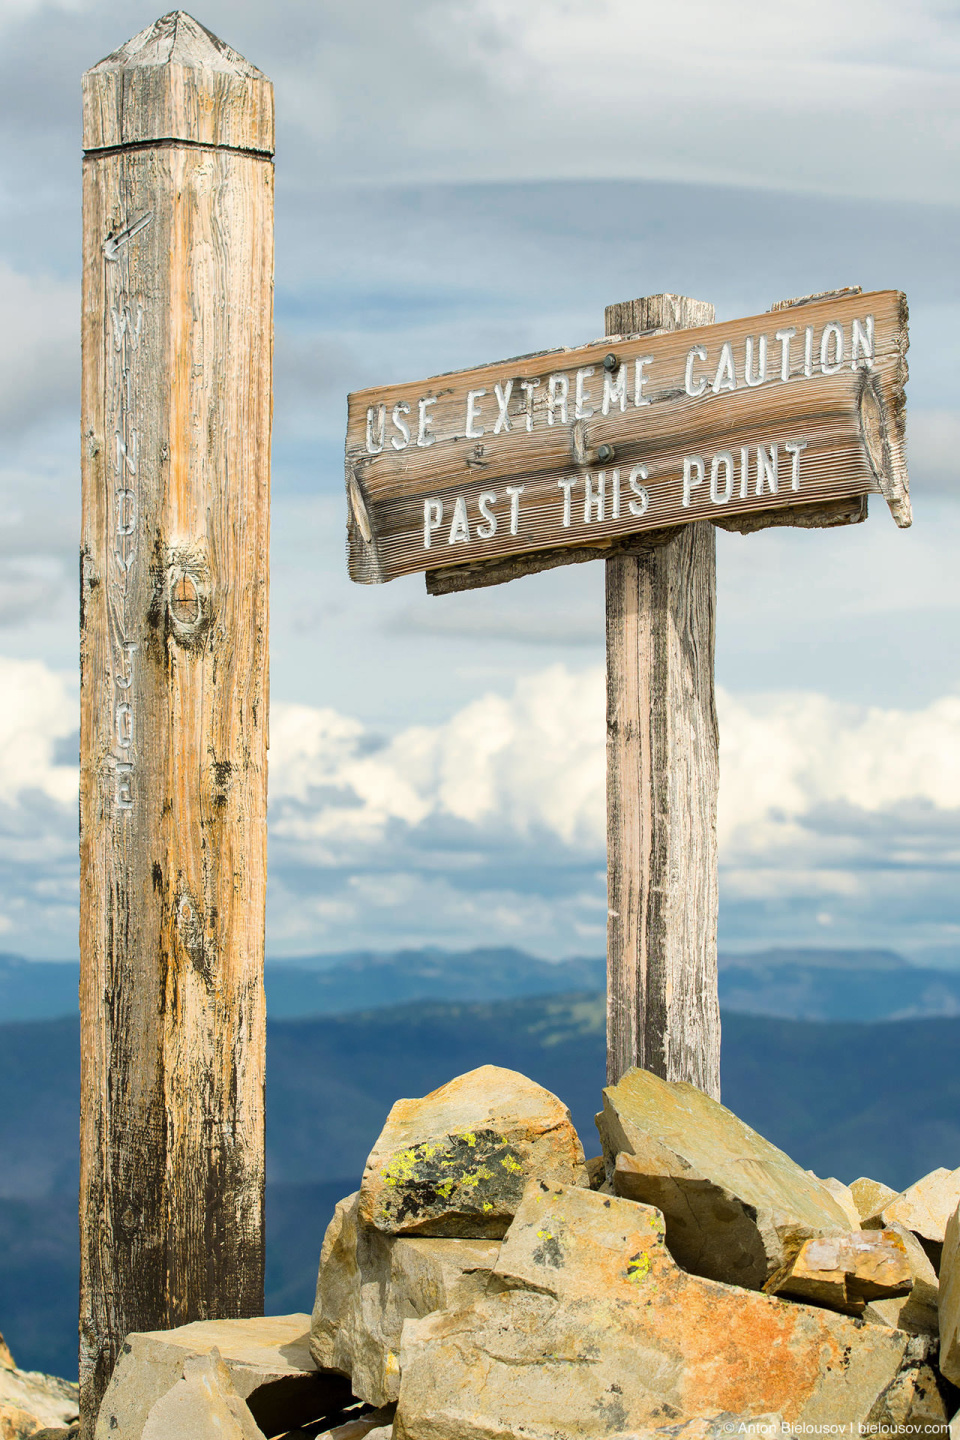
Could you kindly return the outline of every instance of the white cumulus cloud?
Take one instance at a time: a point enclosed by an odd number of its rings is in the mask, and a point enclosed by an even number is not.
[[[487,693],[433,726],[411,725],[385,736],[332,709],[276,704],[271,714],[269,948],[276,954],[367,945],[514,943],[551,955],[602,949],[604,929],[604,678],[601,666],[576,671],[557,665],[526,675],[507,693]],[[719,825],[722,911],[728,944],[787,942],[885,943],[911,950],[960,945],[956,875],[960,865],[960,696],[948,695],[915,710],[851,706],[814,693],[749,695],[720,692],[721,784]],[[50,954],[72,952],[76,915],[76,764],[71,753],[77,706],[73,679],[36,661],[0,659],[0,920],[9,947]]]
[[[75,763],[64,763],[58,754],[58,744],[76,733],[78,726],[76,685],[73,676],[54,671],[40,661],[0,658],[0,804],[27,806],[32,793],[38,793],[62,805],[76,806],[79,767]]]

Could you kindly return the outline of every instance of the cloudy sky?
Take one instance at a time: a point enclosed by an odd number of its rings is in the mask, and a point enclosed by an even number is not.
[[[906,289],[912,306],[908,437],[916,526],[900,533],[877,501],[865,527],[719,537],[718,683],[721,688],[721,943],[728,951],[776,944],[889,945],[924,960],[960,963],[960,476],[958,194],[960,8],[931,0],[813,0],[803,8],[767,0],[537,0],[275,1],[209,0],[196,16],[275,80],[278,118],[270,891],[267,950],[275,955],[414,944],[519,944],[547,957],[602,951],[604,930],[602,566],[579,566],[467,596],[429,599],[418,576],[364,589],[345,578],[341,455],[347,390],[598,337],[607,303],[666,289],[714,301],[720,319],[764,311],[775,299],[848,284]],[[76,954],[76,565],[78,526],[79,75],[157,15],[141,2],[0,0],[0,695],[0,948],[49,958]]]

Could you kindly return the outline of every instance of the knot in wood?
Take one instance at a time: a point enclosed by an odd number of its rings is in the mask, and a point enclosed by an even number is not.
[[[202,609],[199,590],[193,577],[187,573],[183,573],[172,582],[170,594],[170,611],[173,618],[181,625],[191,627],[195,625],[200,618]]]

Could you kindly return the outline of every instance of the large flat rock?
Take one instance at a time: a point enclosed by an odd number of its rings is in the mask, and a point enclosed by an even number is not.
[[[442,1311],[403,1326],[400,1397],[394,1428],[394,1440],[498,1440],[519,1435],[526,1440],[609,1440],[613,1436],[686,1435],[708,1434],[706,1418],[780,1416],[787,1423],[866,1425],[901,1372],[914,1342],[902,1332],[688,1274],[678,1266],[665,1246],[663,1218],[654,1208],[592,1191],[531,1182],[494,1268],[493,1283],[506,1287],[463,1309]]]
[[[272,1435],[338,1408],[349,1396],[349,1385],[339,1376],[319,1373],[309,1350],[310,1317],[303,1313],[286,1316],[200,1321],[169,1330],[135,1333],[127,1337],[103,1399],[96,1426],[96,1440],[140,1440],[148,1417],[158,1401],[184,1379],[187,1360],[218,1353],[235,1393],[245,1402],[260,1428]]]
[[[359,1224],[359,1194],[340,1202],[328,1229],[322,1249],[310,1343],[312,1357],[319,1366],[349,1375],[354,1394],[377,1407],[398,1399],[400,1339],[404,1321],[423,1317],[435,1310],[468,1306],[484,1294],[501,1246],[498,1241],[385,1235]]]
[[[515,1071],[485,1065],[455,1079],[425,1097],[397,1101],[369,1157],[361,1183],[359,1216],[362,1224],[387,1233],[490,1239],[502,1238],[510,1224],[528,1179],[535,1175],[564,1184],[588,1185],[583,1150],[567,1109],[552,1093]]]
[[[613,1187],[618,1195],[655,1206],[665,1216],[669,1249],[684,1268],[698,1275],[756,1289],[787,1263],[803,1240],[819,1234],[852,1229],[846,1210],[824,1184],[720,1104],[686,1082],[667,1082],[644,1070],[631,1069],[616,1086],[604,1090],[604,1109],[596,1119],[607,1163],[613,1172]]]

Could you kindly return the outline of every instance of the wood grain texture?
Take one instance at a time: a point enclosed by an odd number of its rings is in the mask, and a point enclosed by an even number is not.
[[[426,572],[426,587],[429,594],[436,596],[492,586],[562,566],[610,558],[615,555],[641,553],[652,547],[668,543],[679,533],[679,526],[661,528],[641,534],[574,548],[547,549],[499,559],[482,560],[462,565],[451,566]]]
[[[273,86],[264,74],[183,11],[170,12],[87,71],[83,81],[83,147],[86,152],[169,139],[273,155],[274,144]]]
[[[868,496],[862,495],[843,499],[733,516],[711,521],[716,528],[735,533],[750,534],[769,528],[788,526],[793,528],[820,529],[862,523],[868,518]]]
[[[685,526],[672,542],[640,554],[614,557],[606,561],[606,633],[607,649],[608,1081],[613,1084],[634,1064],[671,1080],[686,1080],[719,1099],[720,1025],[716,957],[717,889],[716,814],[719,767],[713,667],[715,623],[715,529],[707,521]],[[607,323],[620,325],[627,310],[637,327],[710,323],[713,307],[677,296],[655,296],[607,309]]]
[[[752,534],[768,528],[784,527],[803,528],[835,528],[839,526],[864,523],[868,516],[868,496],[864,495],[850,498],[769,510],[734,516],[724,519],[714,519],[713,523],[719,528],[733,533]],[[771,313],[797,308],[828,299],[862,294],[862,286],[848,286],[776,302],[770,308]]]
[[[92,155],[84,163],[84,206],[81,620],[81,985],[82,1053],[80,1378],[83,1440],[90,1440],[102,1392],[125,1334],[211,1317],[262,1313],[264,1008],[262,975],[266,842],[268,551],[272,344],[273,168],[269,160],[222,149],[160,144]],[[167,77],[186,115],[209,94],[203,53]],[[210,42],[211,68],[223,54]]]
[[[671,525],[843,500],[883,492],[899,525],[910,524],[903,432],[907,308],[899,291],[864,294],[854,292],[801,304],[794,309],[676,332],[655,327],[584,346],[350,395],[346,451],[349,571],[354,581],[377,584],[403,574],[467,565],[554,548],[570,551]],[[637,322],[639,311],[612,306],[613,321]],[[777,474],[761,476],[761,453],[777,460]],[[676,298],[655,317],[669,319]],[[690,463],[695,467],[692,487],[684,482]]]

